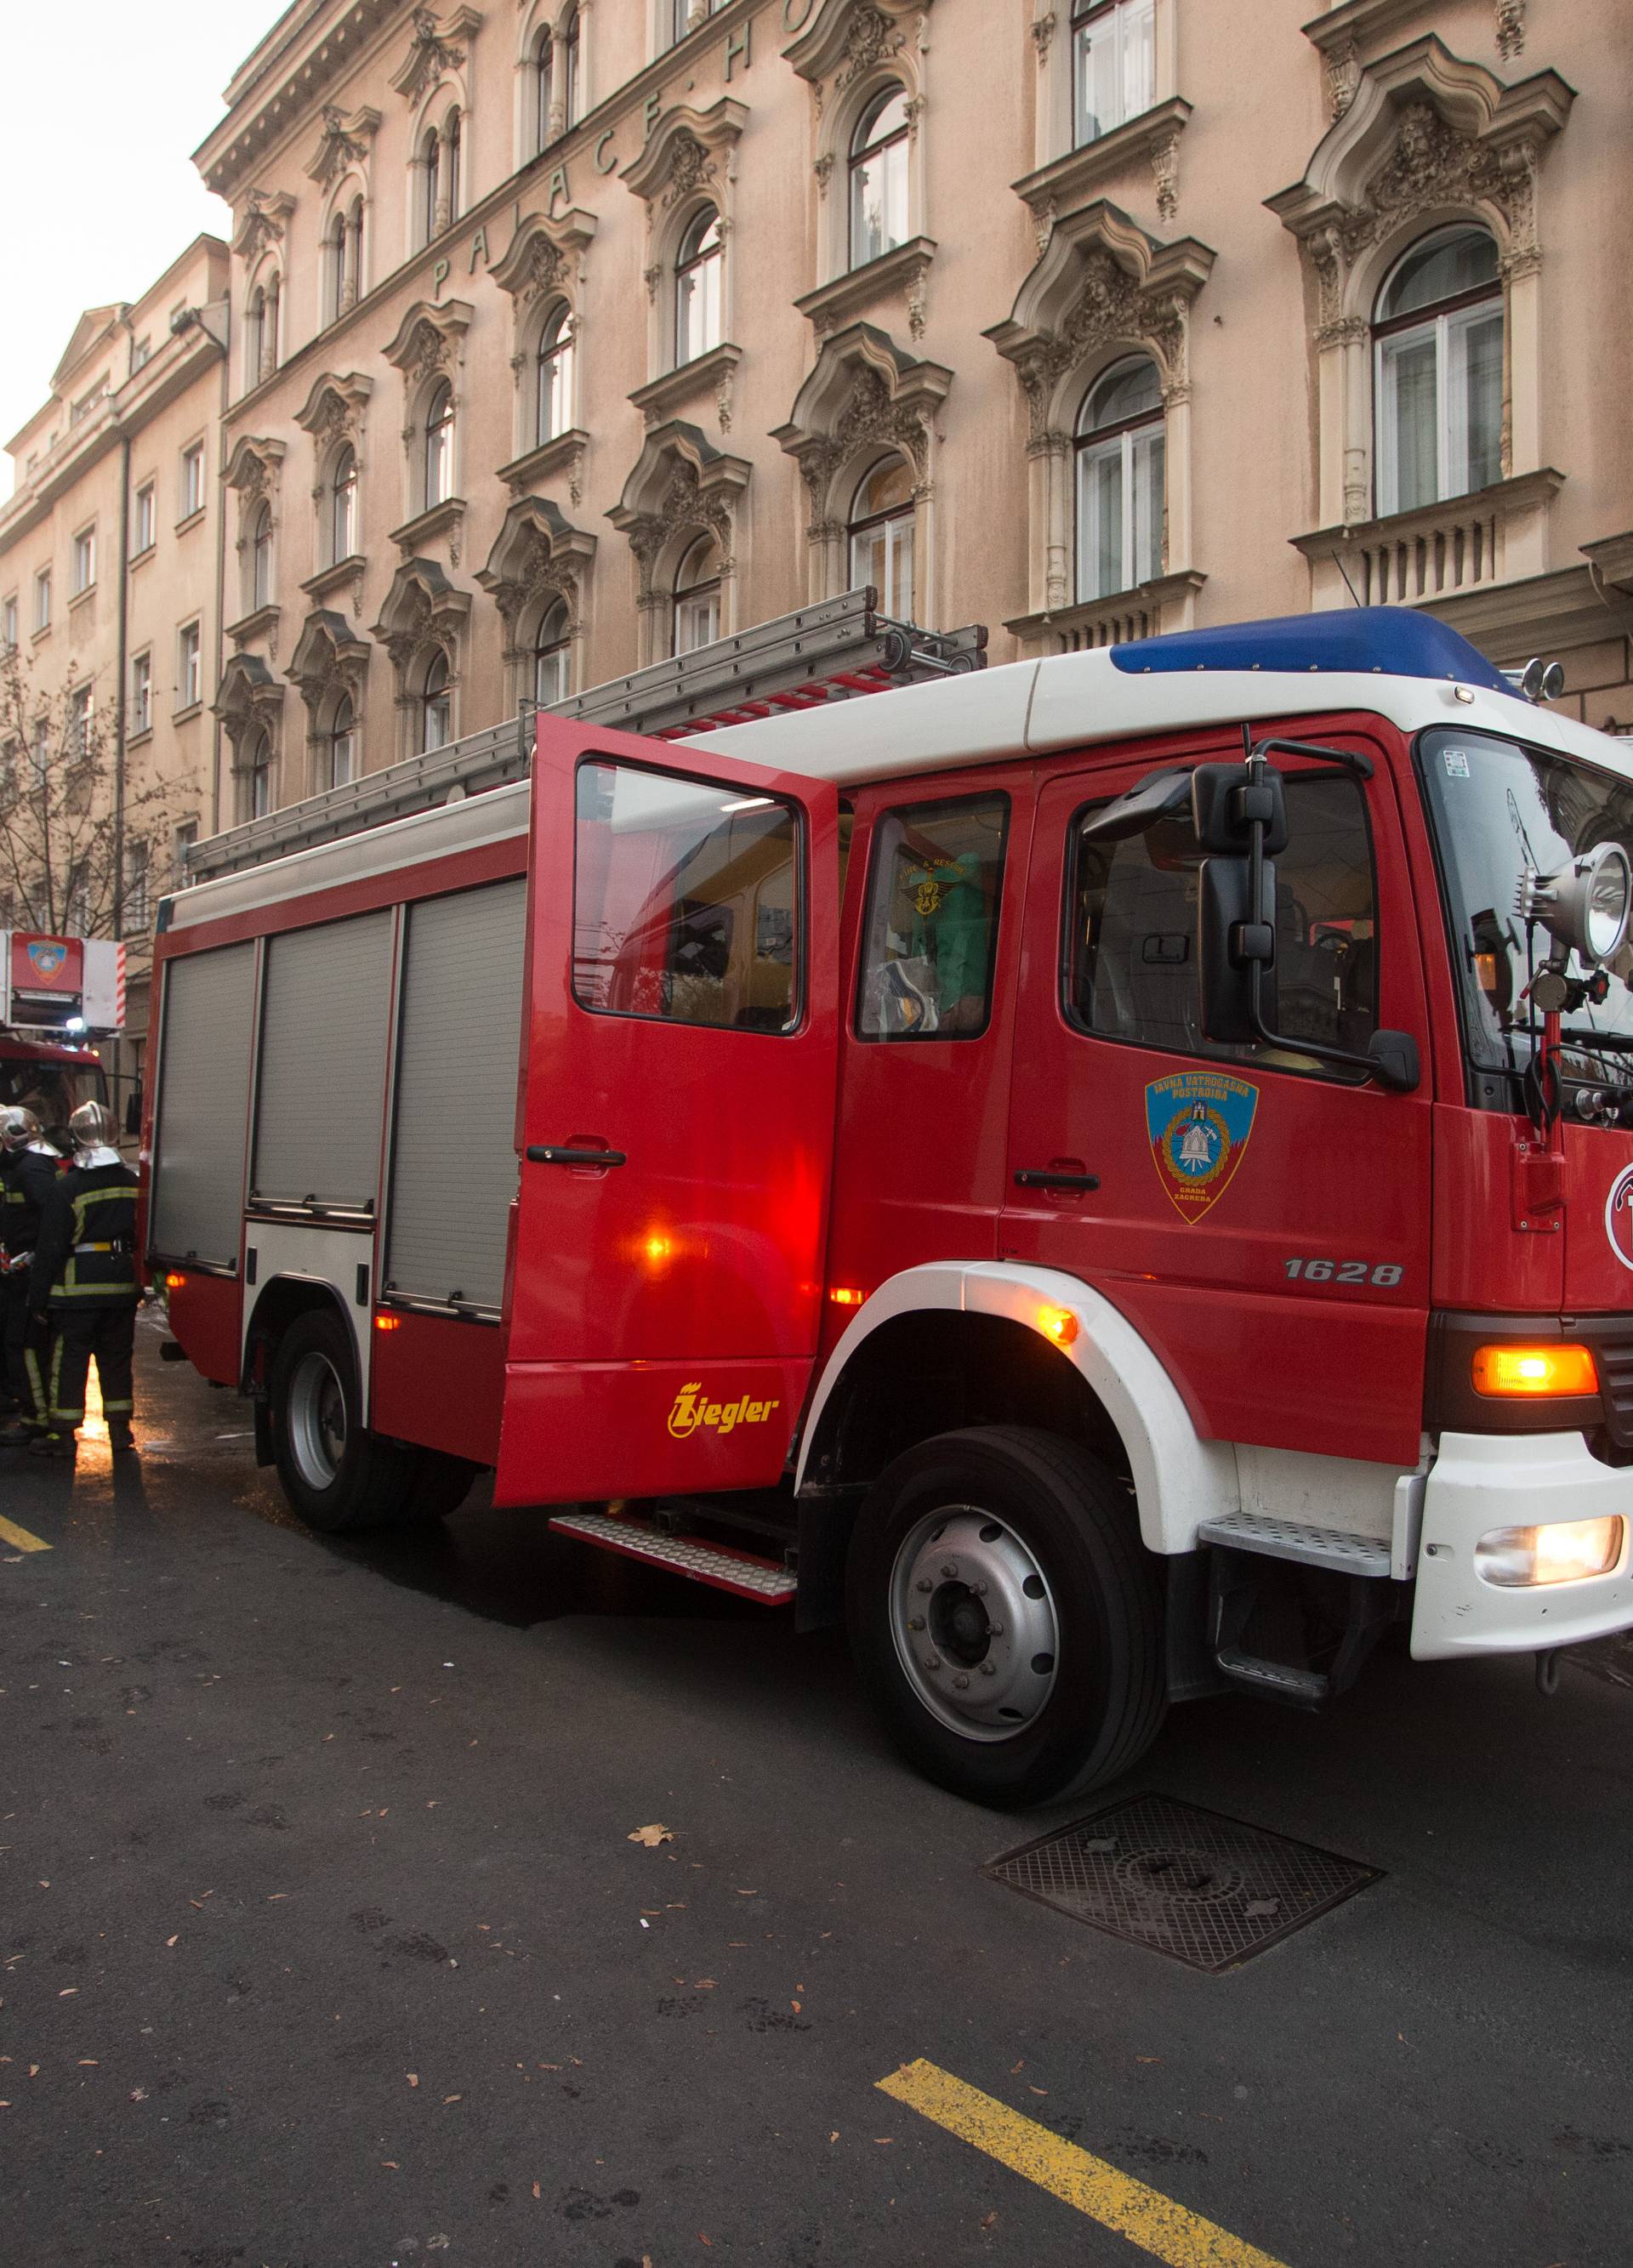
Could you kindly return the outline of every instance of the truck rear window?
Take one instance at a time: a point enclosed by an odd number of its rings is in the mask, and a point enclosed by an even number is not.
[[[733,793],[729,788],[608,762],[584,763],[578,774],[573,986],[578,1004],[593,1012],[772,1034],[791,1032],[798,1020],[802,951],[799,821],[794,808],[772,798]]]

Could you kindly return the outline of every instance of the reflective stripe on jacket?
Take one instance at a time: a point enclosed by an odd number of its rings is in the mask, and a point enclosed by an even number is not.
[[[134,1303],[141,1294],[136,1248],[137,1177],[118,1160],[106,1165],[75,1166],[57,1179],[41,1211],[41,1226],[30,1281],[30,1307],[72,1309]],[[104,1250],[79,1249],[94,1244],[112,1247]]]

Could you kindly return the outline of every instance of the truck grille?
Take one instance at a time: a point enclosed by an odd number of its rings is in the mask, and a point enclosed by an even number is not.
[[[1607,1429],[1614,1443],[1619,1447],[1633,1447],[1633,1336],[1593,1340],[1593,1350],[1599,1368]]]

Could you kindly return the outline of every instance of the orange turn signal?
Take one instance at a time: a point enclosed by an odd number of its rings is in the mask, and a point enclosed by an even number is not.
[[[401,1318],[395,1314],[376,1313],[373,1318],[373,1327],[377,1332],[388,1332],[400,1329]]]
[[[177,1272],[166,1273],[165,1279],[166,1289],[172,1291],[179,1290],[183,1287],[187,1280],[184,1275]]]
[[[1478,1348],[1473,1357],[1472,1373],[1474,1390],[1489,1396],[1512,1397],[1582,1395],[1598,1393],[1599,1382],[1592,1352],[1585,1345],[1564,1344],[1535,1345],[1488,1345]]]
[[[1039,1310],[1038,1319],[1038,1328],[1058,1345],[1067,1348],[1075,1343],[1080,1333],[1079,1319],[1072,1311],[1059,1307],[1046,1307]]]
[[[842,1307],[859,1307],[864,1303],[867,1295],[863,1291],[852,1287],[831,1287],[828,1292],[828,1298],[831,1303]]]

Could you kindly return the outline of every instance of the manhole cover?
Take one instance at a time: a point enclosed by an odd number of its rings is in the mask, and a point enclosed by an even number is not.
[[[1165,1797],[1144,1794],[1055,1832],[995,1860],[983,1872],[1079,1920],[1211,1973],[1231,1968],[1327,1911],[1378,1877],[1379,1870]]]

